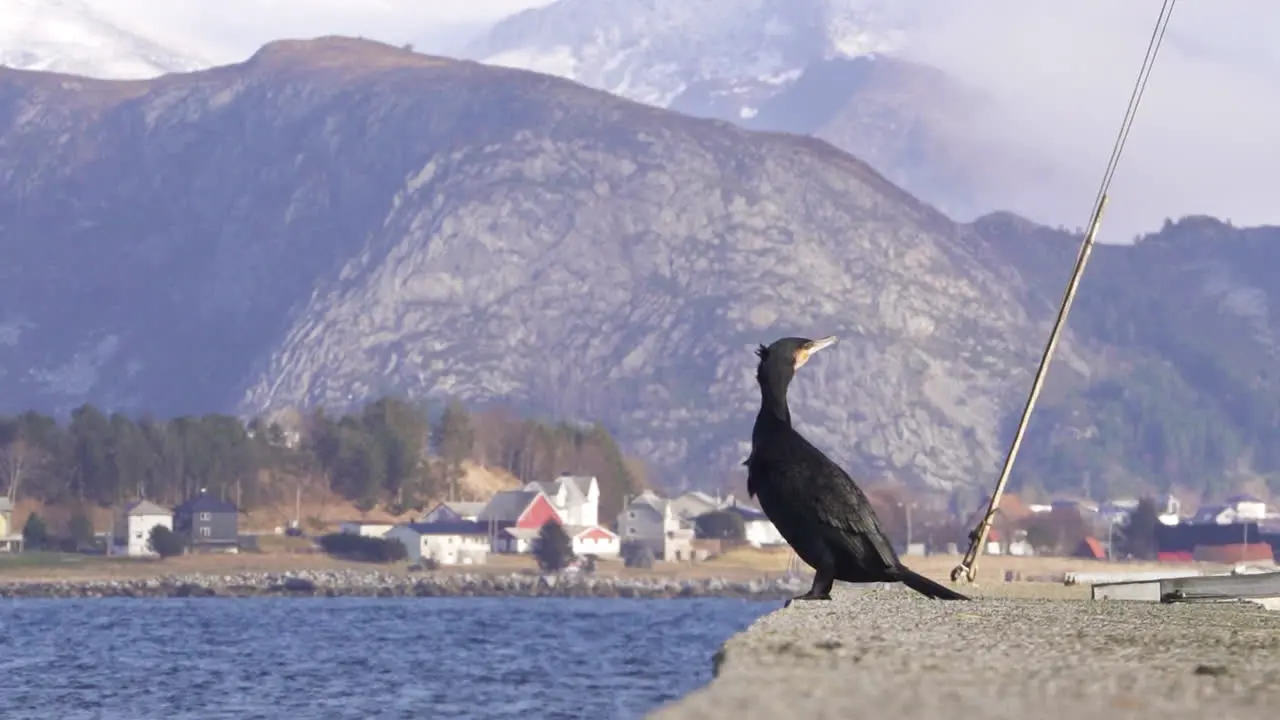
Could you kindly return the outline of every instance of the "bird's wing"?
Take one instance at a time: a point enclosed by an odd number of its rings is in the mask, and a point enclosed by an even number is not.
[[[873,507],[868,498],[849,475],[838,465],[815,447],[810,445],[811,452],[806,453],[807,475],[813,485],[816,502],[816,513],[819,523],[838,531],[843,535],[860,537],[877,554],[888,568],[898,565],[898,557],[887,537],[880,527]]]

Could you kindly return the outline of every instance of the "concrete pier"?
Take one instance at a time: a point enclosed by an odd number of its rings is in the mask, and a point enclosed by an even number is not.
[[[932,602],[898,587],[868,590],[840,586],[830,602],[799,603],[770,614],[727,642],[716,657],[717,677],[709,686],[648,716],[660,720],[727,719],[814,720],[818,718],[1018,720],[1142,718],[1214,720],[1272,715],[1280,705],[1280,613],[1247,602],[1180,604],[1087,600],[1089,589],[1042,586],[1040,591],[1012,584],[994,586],[972,602]],[[1057,597],[1009,597],[1021,594]]]

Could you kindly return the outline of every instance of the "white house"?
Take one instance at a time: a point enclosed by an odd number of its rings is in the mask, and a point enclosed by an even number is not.
[[[621,549],[620,537],[615,533],[603,527],[597,526],[587,527],[564,527],[565,531],[570,536],[574,554],[579,556],[591,554],[600,557],[616,557],[620,555]]]
[[[1233,510],[1236,520],[1240,522],[1259,521],[1266,519],[1267,515],[1266,503],[1259,498],[1246,494],[1239,494],[1226,498],[1226,506]]]
[[[727,501],[700,491],[689,491],[668,500],[672,512],[684,523],[689,524],[694,522],[698,516],[713,511],[725,508],[733,501],[731,496]]]
[[[530,482],[524,487],[524,491],[541,491],[546,495],[566,525],[575,526],[595,526],[599,524],[598,512],[600,497],[599,485],[596,476],[578,476],[565,474],[549,482]]]
[[[1236,495],[1227,499],[1224,504],[1202,505],[1192,517],[1191,522],[1202,524],[1216,524],[1227,525],[1237,523],[1262,522],[1267,519],[1267,512],[1266,503],[1255,497],[1248,495]]]
[[[424,515],[421,521],[423,523],[469,521],[477,521],[486,506],[486,502],[454,501],[447,501],[440,503]]]
[[[148,500],[138,500],[123,507],[114,524],[113,554],[140,557],[154,556],[157,554],[151,545],[150,538],[152,530],[157,526],[162,526],[171,531],[173,530],[173,512]]]
[[[12,515],[13,507],[10,498],[0,495],[0,552],[13,552],[20,551],[22,547],[22,534],[13,525]]]
[[[393,527],[386,534],[384,538],[398,540],[406,547],[408,561],[416,563],[429,558],[442,565],[482,564],[486,562],[490,543],[488,528],[485,523],[470,521],[433,523],[412,523]]]
[[[693,546],[694,532],[690,523],[681,519],[669,501],[650,491],[644,491],[632,500],[619,514],[617,521],[618,533],[622,543],[640,542],[647,545],[655,558],[664,561],[685,561],[693,559]]]
[[[338,532],[363,536],[382,538],[395,526],[391,523],[358,521],[349,521],[340,523]]]
[[[741,505],[734,504],[724,508],[724,511],[735,513],[742,518],[744,527],[744,540],[753,547],[757,548],[781,545],[787,543],[775,526],[761,510]]]

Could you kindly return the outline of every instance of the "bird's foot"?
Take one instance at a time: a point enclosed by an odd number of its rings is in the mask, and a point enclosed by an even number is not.
[[[810,592],[800,596],[796,596],[786,601],[784,608],[789,607],[793,602],[798,601],[831,600],[831,597],[829,593],[814,593]]]

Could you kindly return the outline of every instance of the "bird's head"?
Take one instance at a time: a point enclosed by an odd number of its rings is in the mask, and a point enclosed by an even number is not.
[[[830,346],[836,342],[836,336],[829,336],[817,340],[795,337],[784,337],[767,346],[761,345],[756,352],[760,359],[757,371],[757,377],[762,386],[768,384],[783,391],[798,369],[806,363],[817,352]]]

